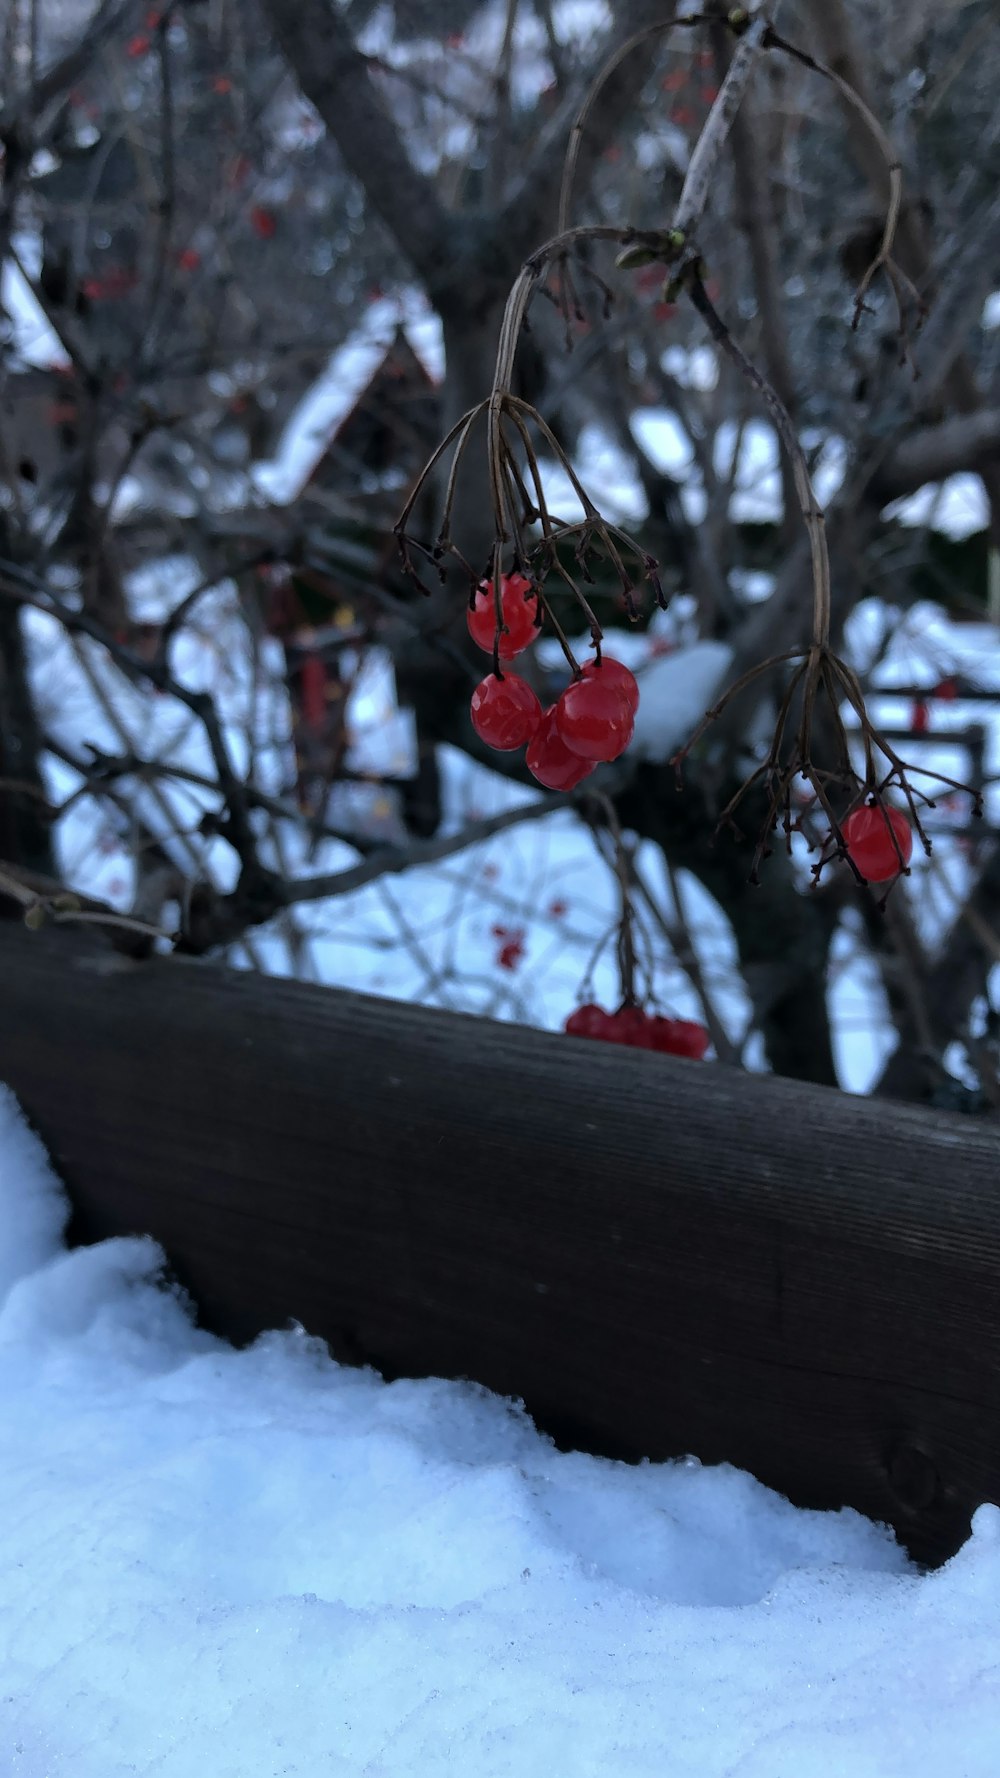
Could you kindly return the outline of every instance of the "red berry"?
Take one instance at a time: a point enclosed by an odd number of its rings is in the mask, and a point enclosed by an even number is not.
[[[502,661],[512,660],[533,641],[537,633],[536,617],[537,605],[532,595],[532,583],[520,574],[504,575],[501,580],[501,604],[505,629],[501,633],[499,641],[499,656]],[[474,605],[468,609],[467,620],[469,632],[476,644],[486,652],[492,654],[496,637],[496,607],[492,581],[485,582],[477,589]]]
[[[868,881],[879,883],[894,878],[909,861],[912,852],[913,834],[906,817],[900,810],[893,808],[884,811],[877,807],[867,806],[853,810],[843,824],[843,835],[848,855],[860,874]]]
[[[585,1003],[569,1015],[565,1022],[564,1029],[568,1034],[595,1039],[604,1038],[609,1020],[613,1017],[595,1003]]]
[[[177,263],[182,270],[196,270],[200,264],[200,253],[196,249],[189,247],[184,249],[178,254]]]
[[[623,752],[631,740],[634,727],[634,713],[622,692],[591,677],[574,681],[566,688],[555,707],[558,732],[566,747],[581,758],[594,762],[614,760]]]
[[[638,709],[640,694],[638,682],[630,670],[623,663],[604,655],[599,665],[596,659],[588,660],[582,669],[583,678],[618,692],[626,700],[633,715]]]
[[[518,675],[509,672],[501,680],[491,674],[479,684],[472,695],[471,706],[472,724],[481,741],[499,751],[511,751],[525,745],[534,734],[542,720],[541,705],[533,689]]]
[[[519,932],[506,937],[498,952],[497,959],[498,966],[509,971],[515,970],[525,954],[524,935]]]
[[[657,1015],[652,1022],[652,1047],[659,1052],[702,1060],[710,1044],[709,1032],[697,1022],[667,1018]]]
[[[251,225],[258,236],[262,239],[271,239],[275,235],[277,227],[277,221],[272,211],[263,206],[255,205],[251,208],[250,215]]]
[[[151,46],[151,39],[147,34],[141,33],[132,37],[126,45],[126,55],[131,59],[136,59],[146,54]]]
[[[933,688],[930,695],[942,701],[950,702],[955,700],[957,696],[957,686],[954,678],[950,677],[942,680]]]
[[[914,703],[911,714],[911,729],[917,735],[927,731],[929,724],[929,713],[927,703],[923,700],[919,700]]]
[[[545,713],[529,744],[525,762],[532,775],[546,788],[568,792],[573,789],[594,770],[593,764],[582,759],[566,747],[557,730],[554,708]]]
[[[631,1047],[650,1048],[651,1022],[640,1007],[632,1005],[625,1005],[609,1017],[609,1028],[606,1034],[606,1040],[617,1044]]]

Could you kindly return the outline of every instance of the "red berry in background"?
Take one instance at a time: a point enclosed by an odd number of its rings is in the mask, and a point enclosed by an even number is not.
[[[126,45],[126,55],[131,59],[136,59],[147,54],[151,46],[151,39],[147,34],[141,33],[132,37]]]
[[[858,871],[867,881],[879,883],[892,879],[911,858],[913,840],[912,830],[904,814],[894,807],[884,811],[880,807],[866,807],[853,810],[843,824],[843,835],[848,855]]]
[[[525,955],[524,933],[519,931],[514,933],[506,935],[499,949],[496,960],[499,967],[509,971],[514,971]]]
[[[594,1003],[585,1003],[569,1015],[565,1022],[564,1029],[568,1034],[595,1039],[604,1038],[611,1015]]]
[[[197,269],[200,264],[200,253],[195,249],[190,247],[181,251],[177,257],[177,263],[180,269],[188,271]]]
[[[950,702],[956,699],[958,689],[954,677],[949,677],[940,681],[932,690],[930,695],[942,701]]]
[[[260,239],[271,239],[275,235],[277,227],[276,219],[271,210],[259,205],[251,207],[250,216],[251,225]]]
[[[652,1020],[651,1047],[659,1052],[699,1060],[703,1059],[710,1045],[709,1032],[698,1022],[668,1018],[658,1015]]]
[[[527,744],[542,721],[541,705],[532,687],[518,675],[509,672],[501,680],[491,674],[476,687],[471,699],[471,720],[476,733],[485,744],[499,751],[512,751]]]
[[[555,706],[556,725],[561,739],[569,750],[581,758],[595,763],[615,760],[625,749],[631,740],[634,727],[634,712],[621,690],[592,678],[577,679],[567,687]]]
[[[584,679],[617,691],[626,699],[633,714],[637,711],[640,697],[639,685],[634,675],[623,663],[604,655],[599,664],[596,659],[588,660],[581,670]]]
[[[528,769],[538,782],[548,789],[571,791],[593,771],[594,765],[570,751],[562,740],[556,727],[554,708],[545,713],[528,746],[525,762]]]
[[[709,1032],[697,1022],[649,1015],[636,1005],[624,1005],[616,1012],[606,1012],[595,1004],[589,1003],[578,1008],[567,1018],[564,1028],[568,1034],[600,1040],[622,1046],[639,1048],[699,1060],[703,1059],[710,1045]]]
[[[921,734],[927,731],[929,724],[929,713],[927,703],[921,699],[914,703],[910,719],[912,731],[916,734]]]
[[[633,1005],[625,1005],[609,1017],[609,1027],[605,1035],[607,1041],[628,1047],[650,1048],[650,1021],[645,1013],[640,1007]]]
[[[499,637],[499,654],[501,661],[511,660],[529,646],[537,634],[536,615],[537,608],[530,581],[520,574],[504,575],[501,580],[501,605],[505,629]],[[474,603],[468,610],[467,619],[469,633],[478,646],[488,653],[493,653],[496,636],[496,606],[492,581],[482,584],[477,590]]]

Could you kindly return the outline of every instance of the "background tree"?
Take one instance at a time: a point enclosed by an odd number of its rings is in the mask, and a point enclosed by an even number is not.
[[[441,775],[450,748],[495,766],[469,725],[469,693],[483,666],[464,628],[469,582],[452,573],[424,599],[402,574],[391,529],[427,449],[490,391],[504,306],[522,263],[557,229],[565,150],[576,152],[571,220],[642,232],[667,226],[740,39],[716,5],[670,31],[665,5],[416,5],[88,6],[7,0],[0,247],[5,256],[0,833],[10,893],[31,912],[52,912],[56,879],[113,904],[185,949],[306,968],[305,913],[411,866],[459,854],[491,832],[554,820],[559,798],[514,798],[488,817],[456,824]],[[926,816],[936,855],[881,906],[840,864],[811,884],[808,847],[829,829],[803,806],[804,832],[747,881],[768,798],[759,788],[739,809],[749,846],[715,834],[719,816],[765,751],[784,683],[776,668],[699,740],[676,791],[669,700],[697,685],[703,706],[731,679],[809,638],[809,550],[788,461],[758,392],[726,355],[686,288],[665,294],[662,263],[615,269],[615,245],[589,241],[534,301],[514,365],[515,387],[552,429],[538,460],[555,504],[567,504],[556,448],[659,565],[668,617],[636,586],[636,634],[647,635],[643,741],[601,780],[615,814],[578,804],[610,871],[605,899],[646,921],[650,968],[682,966],[721,1053],[822,1082],[836,1080],[827,986],[846,956],[876,970],[897,1038],[880,1090],[995,1102],[989,975],[996,958],[994,827],[972,823],[970,797]],[[986,0],[947,8],[788,0],[780,33],[839,77],[841,87],[772,47],[757,55],[696,231],[708,304],[787,409],[829,512],[833,642],[875,683],[883,667],[899,683],[911,608],[931,598],[957,618],[987,619],[995,557],[1000,421],[991,297],[1000,273],[994,59]],[[316,473],[277,493],[269,466],[304,407],[383,307],[442,338],[445,380],[373,361],[354,425],[305,456]],[[939,767],[979,790],[990,773],[990,675],[956,675],[955,639],[923,626],[909,694],[889,722],[919,759],[929,730],[961,724],[964,738]],[[387,655],[414,730],[411,756],[368,791],[350,745],[351,709],[367,672]],[[468,449],[455,486],[455,539],[481,572],[494,542],[484,449]],[[707,945],[683,914],[690,880],[725,914],[741,990],[738,1015],[715,1005]],[[890,503],[964,473],[983,509],[963,540],[897,515]],[[891,280],[877,268],[854,318],[854,292],[877,256],[892,193],[887,156],[848,89],[882,122],[905,174]],[[117,893],[81,858],[106,831],[130,864]],[[590,601],[604,626],[625,624],[616,578],[598,567]],[[440,515],[440,477],[410,524],[430,544]],[[533,671],[542,692],[560,689],[559,655],[540,645]],[[26,291],[52,331],[40,349],[25,348]],[[573,126],[600,70],[634,39],[596,95],[580,131]],[[518,929],[497,921],[507,975]],[[567,602],[569,637],[586,647],[586,627]]]

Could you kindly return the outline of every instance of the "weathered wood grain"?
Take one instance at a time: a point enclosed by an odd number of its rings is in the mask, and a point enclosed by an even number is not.
[[[294,1317],[343,1356],[396,1374],[466,1376],[523,1401],[555,1437],[621,1457],[728,1459],[805,1505],[852,1506],[892,1524],[918,1559],[937,1562],[957,1548],[980,1501],[1000,1499],[1000,1128],[671,1059],[177,961],[134,965],[70,931],[34,933],[0,922],[0,1068],[48,1145],[74,1199],[78,1239],[145,1230],[158,1237],[208,1325],[241,1341]]]

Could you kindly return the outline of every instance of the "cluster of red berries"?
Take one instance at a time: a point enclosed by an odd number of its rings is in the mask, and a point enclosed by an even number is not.
[[[577,1008],[565,1021],[564,1028],[567,1034],[699,1060],[704,1058],[710,1042],[709,1033],[699,1023],[649,1014],[636,1005],[625,1004],[617,1012],[607,1012],[596,1004],[588,1003]]]
[[[876,806],[866,806],[853,810],[844,821],[842,831],[847,854],[862,877],[871,882],[880,883],[891,880],[909,863],[913,845],[913,834],[905,815],[896,808],[883,809]]]
[[[526,766],[539,783],[552,790],[571,791],[601,763],[617,759],[632,739],[640,689],[633,675],[622,663],[605,657],[588,661],[552,707],[544,711],[531,685],[514,673],[487,676],[476,688],[471,699],[471,721],[482,742],[501,752],[527,747]],[[537,604],[530,581],[517,573],[501,578],[502,625],[497,653],[502,664],[511,661],[527,647],[537,634]],[[469,632],[479,647],[492,654],[496,637],[496,605],[492,583],[482,584],[468,613]]]

